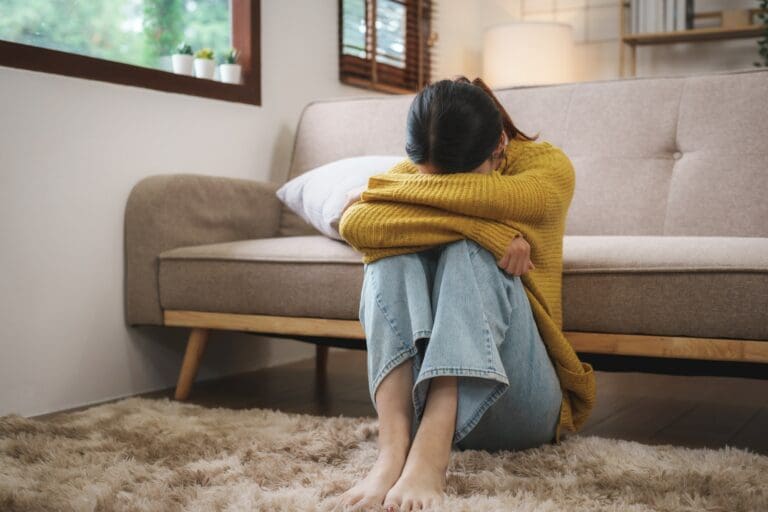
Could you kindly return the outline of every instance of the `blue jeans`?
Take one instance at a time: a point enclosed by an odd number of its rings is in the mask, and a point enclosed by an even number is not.
[[[554,441],[562,399],[559,381],[540,335],[520,277],[508,274],[498,267],[494,255],[473,241],[463,239],[420,252],[383,258],[365,265],[359,315],[366,336],[369,391],[374,407],[376,389],[391,370],[410,358],[413,366],[412,400],[414,411],[411,435],[415,434],[422,417],[431,378],[438,376],[457,376],[458,400],[453,446],[459,449],[504,450],[521,450]]]

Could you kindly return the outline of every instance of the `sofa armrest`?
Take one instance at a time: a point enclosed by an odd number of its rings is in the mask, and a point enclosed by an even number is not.
[[[158,255],[163,251],[183,246],[200,245],[240,240],[272,237],[277,233],[280,217],[280,202],[275,193],[279,184],[242,179],[189,174],[152,175],[139,181],[133,188],[127,200],[124,223],[125,283],[125,314],[128,325],[145,324],[163,325],[163,315],[159,300],[158,279]]]

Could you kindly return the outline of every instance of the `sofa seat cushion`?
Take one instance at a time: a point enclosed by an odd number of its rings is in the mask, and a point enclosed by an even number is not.
[[[768,340],[768,239],[736,237],[600,236],[565,236],[563,251],[563,300],[564,330],[596,332]],[[319,235],[310,235],[249,240],[178,248],[160,253],[159,284],[160,299],[163,309],[344,319],[357,319],[363,274],[360,256],[345,243]]]
[[[159,282],[160,301],[163,309],[343,319],[358,319],[359,299],[363,276],[361,258],[347,243],[319,235],[257,239],[178,248],[160,253]]]
[[[563,250],[563,330],[655,335],[768,340],[768,238],[745,237],[647,236],[565,236]]]

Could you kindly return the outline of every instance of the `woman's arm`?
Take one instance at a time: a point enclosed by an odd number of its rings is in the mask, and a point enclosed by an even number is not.
[[[346,209],[339,222],[339,233],[343,239],[359,252],[364,253],[374,250],[413,247],[426,247],[441,244],[464,237],[455,228],[454,220],[458,215],[423,206],[410,204],[401,204],[390,202],[369,202],[362,200],[352,204]]]
[[[420,173],[418,169],[409,158],[406,157],[402,160],[390,168],[385,174],[413,174]]]
[[[388,201],[425,205],[465,215],[497,220],[514,220],[522,222],[537,223],[558,214],[558,210],[569,203],[573,193],[575,176],[571,161],[558,147],[551,150],[538,153],[534,156],[522,158],[505,174],[495,171],[488,175],[475,173],[435,174],[411,174],[389,173],[369,178],[368,187],[361,195],[362,199],[369,201]]]
[[[339,225],[339,232],[343,239],[359,252],[365,254],[373,250],[421,250],[433,246],[463,238],[474,238],[472,230],[460,220],[464,216],[425,206],[381,201],[377,202],[357,201],[349,204],[341,218]],[[500,243],[497,247],[485,247],[494,254],[499,267],[511,274],[520,275],[535,268],[530,259],[530,245],[523,237],[522,232],[506,224],[491,220],[475,219],[473,226],[482,230],[484,226],[509,236],[509,242]]]
[[[366,189],[367,185],[362,185],[364,186],[359,187],[348,192],[346,196],[346,202],[342,210],[341,217],[351,205],[360,200],[362,192]]]

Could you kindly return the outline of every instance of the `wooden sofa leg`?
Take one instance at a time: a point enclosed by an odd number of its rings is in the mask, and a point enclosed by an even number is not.
[[[196,375],[208,340],[209,330],[202,328],[193,328],[188,339],[187,345],[174,396],[176,400],[186,400],[189,395]]]
[[[321,345],[317,344],[316,347],[316,377],[321,379],[325,379],[327,372],[327,367],[328,353],[329,347],[326,345]]]

